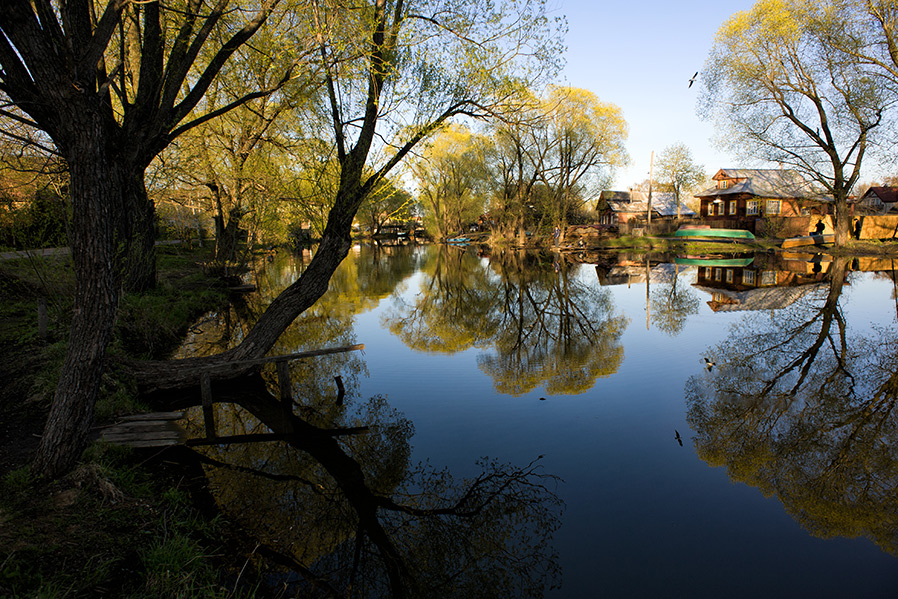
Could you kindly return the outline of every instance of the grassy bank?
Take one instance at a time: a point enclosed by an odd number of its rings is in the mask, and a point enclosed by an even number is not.
[[[172,469],[170,456],[164,463],[124,449],[94,443],[85,453],[78,468],[64,479],[52,482],[32,480],[27,468],[40,436],[65,352],[74,286],[70,258],[64,255],[0,261],[0,375],[4,380],[0,399],[0,597],[231,597],[255,593],[252,587],[236,581],[242,564],[232,565],[226,556],[243,554],[233,550],[236,537],[224,523],[196,508],[195,490],[190,483],[203,475],[185,476],[183,463]],[[208,258],[205,251],[166,245],[159,248],[159,279],[156,291],[124,296],[121,301],[114,342],[109,350],[111,366],[102,381],[96,414],[99,421],[141,409],[134,388],[123,371],[115,366],[115,357],[162,358],[176,348],[193,320],[226,301],[226,291],[220,282],[204,274],[199,264]],[[38,300],[43,297],[47,307],[47,328],[43,339],[38,331]]]

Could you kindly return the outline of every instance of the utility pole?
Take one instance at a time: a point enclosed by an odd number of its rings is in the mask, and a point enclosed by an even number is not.
[[[652,150],[650,161],[649,185],[647,207],[647,229],[650,228],[651,224],[652,198],[653,176],[653,161],[654,153]],[[647,230],[647,234],[651,232]]]

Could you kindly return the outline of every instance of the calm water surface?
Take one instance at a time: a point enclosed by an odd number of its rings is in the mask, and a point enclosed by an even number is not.
[[[288,330],[273,354],[364,342],[366,350],[296,364],[292,373],[301,404],[295,412],[315,424],[383,425],[374,432],[340,440],[345,451],[358,458],[373,490],[426,508],[437,504],[438,490],[451,497],[448,480],[470,479],[483,472],[481,457],[523,468],[537,459],[535,473],[559,478],[537,480],[564,503],[516,486],[513,499],[471,530],[384,520],[399,550],[415,556],[411,569],[449,570],[459,565],[444,555],[477,546],[481,571],[468,582],[479,596],[628,597],[898,597],[898,334],[894,274],[891,261],[814,259],[807,255],[758,255],[722,264],[666,256],[514,254],[483,256],[468,248],[444,247],[356,247],[333,280],[327,296]],[[219,461],[292,476],[306,486],[292,487],[223,469],[209,471],[223,508],[320,575],[346,578],[346,570],[364,571],[355,540],[352,510],[318,510],[307,489],[318,483],[321,496],[338,493],[316,479],[322,466],[276,443],[209,450]],[[211,353],[235,342],[273,296],[300,275],[308,256],[281,256],[254,275],[260,291],[199,323],[184,353]],[[219,406],[220,414],[239,433],[260,427],[254,418]],[[334,406],[336,374],[348,390],[345,406]],[[511,537],[503,547],[490,545],[515,527],[533,532]],[[411,478],[419,462],[428,462],[432,470]],[[505,582],[524,571],[525,583]]]

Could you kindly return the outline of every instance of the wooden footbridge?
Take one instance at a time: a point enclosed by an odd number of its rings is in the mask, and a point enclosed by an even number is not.
[[[216,401],[212,394],[212,383],[215,378],[225,379],[236,370],[243,370],[275,363],[277,371],[279,398],[285,414],[293,414],[293,398],[289,365],[291,361],[331,354],[363,350],[364,344],[346,346],[212,365],[198,369],[200,394],[203,414],[205,437],[189,439],[185,429],[177,422],[185,417],[185,412],[181,411],[138,414],[121,417],[117,423],[100,428],[100,438],[110,443],[138,448],[162,447],[181,444],[190,446],[248,442],[258,442],[282,440],[291,435],[284,433],[268,433],[220,437],[217,433],[213,405]],[[334,377],[338,392],[336,400],[338,405],[342,404],[345,392],[340,375]],[[364,432],[365,428],[342,429],[334,434],[352,434]]]

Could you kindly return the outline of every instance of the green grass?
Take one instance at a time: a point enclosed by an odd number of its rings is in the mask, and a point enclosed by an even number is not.
[[[23,597],[92,597],[100,595],[144,599],[163,597],[204,598],[233,597],[232,574],[242,566],[241,560],[232,564],[222,557],[229,542],[229,529],[219,517],[209,519],[194,507],[193,499],[181,485],[183,474],[176,471],[148,471],[133,451],[106,444],[95,444],[84,454],[82,465],[61,481],[49,482],[33,479],[26,468],[14,470],[0,480],[0,596]],[[254,596],[253,586],[236,596]]]
[[[35,481],[25,464],[0,477],[0,597],[76,597],[111,596],[140,598],[161,597],[229,597],[220,577],[230,569],[219,557],[226,539],[222,522],[199,513],[181,482],[182,473],[161,475],[143,464],[131,450],[96,442],[82,455],[80,467],[60,481]],[[0,261],[0,333],[2,366],[7,378],[0,393],[0,419],[23,411],[22,405],[46,414],[66,351],[74,285],[69,257],[53,256]],[[114,341],[109,350],[110,362],[102,380],[95,415],[101,421],[119,414],[142,411],[135,385],[116,357],[163,357],[175,348],[194,319],[224,303],[227,294],[220,282],[204,274],[198,265],[208,257],[208,251],[172,246],[158,248],[158,288],[148,293],[125,295],[121,300]],[[46,341],[37,338],[37,300],[40,295],[49,299],[50,335]]]

